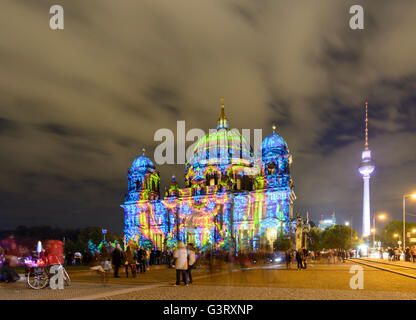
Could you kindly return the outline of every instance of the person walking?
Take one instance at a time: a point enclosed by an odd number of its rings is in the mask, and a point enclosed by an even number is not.
[[[120,277],[118,273],[120,267],[123,263],[123,254],[121,249],[120,244],[117,244],[115,249],[112,254],[112,263],[114,266],[114,277],[116,278],[120,278]]]
[[[307,258],[309,254],[309,252],[306,248],[302,248],[302,268],[305,269],[307,268]]]
[[[187,251],[188,257],[188,267],[187,272],[189,280],[189,283],[192,284],[192,275],[191,271],[194,267],[195,266],[196,258],[195,251],[192,243],[190,243],[189,242]]]
[[[182,275],[183,282],[184,280],[186,286],[188,286],[187,276],[188,262],[188,256],[187,251],[185,245],[182,241],[178,241],[178,246],[174,253],[175,262],[176,274],[176,282],[175,286],[180,285],[180,279],[181,275]]]

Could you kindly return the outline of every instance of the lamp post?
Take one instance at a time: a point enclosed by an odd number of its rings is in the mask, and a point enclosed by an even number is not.
[[[393,235],[394,238],[399,238],[398,242],[399,246],[400,246],[402,242],[401,241],[401,236],[400,235],[396,233],[396,234]]]
[[[102,228],[104,229],[102,229],[103,239],[103,243],[107,242],[106,241],[105,238],[106,232],[107,234],[107,229]]]
[[[416,193],[412,193],[414,194],[407,194],[403,195],[403,251],[405,251],[406,240],[405,227],[405,200],[407,197],[411,197],[415,199],[416,199]]]
[[[376,216],[373,216],[373,229],[371,231],[373,234],[373,244],[374,248],[376,247],[375,242],[376,224],[375,226]],[[377,217],[379,220],[384,220],[386,216],[384,215],[386,214],[381,214],[377,215]]]

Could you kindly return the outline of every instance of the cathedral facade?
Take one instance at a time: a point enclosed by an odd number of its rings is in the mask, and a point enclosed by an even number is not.
[[[290,173],[292,158],[285,140],[273,129],[273,133],[264,139],[260,150],[255,154],[250,146],[238,131],[229,129],[229,124],[224,112],[224,105],[222,100],[221,113],[217,123],[217,129],[199,140],[194,149],[192,156],[185,165],[185,188],[180,188],[174,176],[162,199],[160,195],[160,175],[151,160],[143,154],[134,160],[127,173],[128,191],[125,196],[125,203],[121,206],[124,210],[125,226],[124,230],[126,243],[133,241],[139,245],[156,247],[160,250],[170,249],[179,240],[196,245],[201,250],[222,248],[240,251],[254,251],[260,249],[272,250],[274,241],[280,236],[292,236],[293,202],[296,198]]]

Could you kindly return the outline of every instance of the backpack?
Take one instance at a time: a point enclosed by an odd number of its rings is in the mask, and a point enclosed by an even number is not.
[[[194,254],[189,255],[191,254],[190,253],[188,249],[187,251],[187,254],[188,266],[192,266],[194,265],[196,260],[195,257],[195,252],[193,251],[190,252]]]

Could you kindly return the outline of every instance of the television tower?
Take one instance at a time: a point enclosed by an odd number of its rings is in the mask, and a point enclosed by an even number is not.
[[[363,221],[362,236],[367,237],[371,235],[370,228],[371,219],[370,208],[370,178],[375,168],[374,164],[371,157],[371,151],[368,147],[368,101],[365,104],[365,148],[362,152],[362,156],[361,163],[359,168],[359,172],[363,178],[364,185],[363,190]]]

